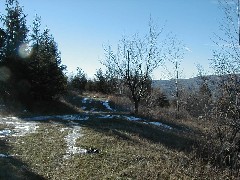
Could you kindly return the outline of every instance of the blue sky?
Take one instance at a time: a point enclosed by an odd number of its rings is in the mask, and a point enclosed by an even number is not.
[[[196,64],[201,64],[207,71],[210,63],[209,59],[212,58],[213,43],[211,39],[214,33],[218,33],[219,29],[219,23],[222,19],[223,12],[219,8],[217,0],[43,0],[39,1],[19,0],[20,5],[24,7],[24,11],[27,15],[28,24],[31,24],[35,14],[41,15],[43,28],[47,26],[57,42],[62,55],[62,63],[67,65],[69,72],[76,70],[76,67],[80,67],[87,73],[89,77],[93,77],[96,70],[102,66],[99,60],[104,59],[104,54],[103,45],[109,44],[116,45],[123,35],[132,35],[136,33],[142,34],[147,33],[150,14],[154,21],[160,28],[165,24],[164,33],[171,32],[177,36],[178,40],[182,41],[188,49],[182,61],[181,67],[183,71],[182,77],[188,78],[197,75]],[[165,72],[161,69],[154,71],[154,79],[164,79],[169,77],[164,76]],[[4,4],[4,0],[0,0],[0,11],[3,12]]]

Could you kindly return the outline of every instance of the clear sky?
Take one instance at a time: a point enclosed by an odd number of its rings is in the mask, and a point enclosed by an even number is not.
[[[219,29],[219,23],[222,19],[223,12],[219,8],[217,0],[43,0],[39,1],[31,0],[19,0],[20,5],[24,7],[24,11],[27,16],[28,23],[31,24],[35,14],[41,15],[43,27],[47,26],[57,42],[62,55],[62,63],[67,65],[69,72],[76,70],[76,67],[80,67],[87,73],[89,77],[93,77],[95,71],[103,66],[99,61],[104,58],[104,54],[103,45],[109,44],[116,45],[123,35],[132,35],[135,33],[147,33],[150,15],[159,27],[165,25],[164,31],[176,34],[177,38],[183,42],[188,49],[183,59],[181,67],[183,70],[183,77],[188,78],[197,74],[196,69],[196,64],[201,64],[204,68],[208,69],[210,63],[209,59],[212,57],[213,43],[212,39],[214,33],[218,33]],[[163,79],[165,73],[160,69],[154,72],[154,79]],[[4,12],[5,0],[0,0],[0,11]]]

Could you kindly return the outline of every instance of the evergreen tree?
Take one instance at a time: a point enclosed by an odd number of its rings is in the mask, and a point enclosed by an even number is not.
[[[0,48],[1,50],[3,46],[5,41],[6,35],[5,31],[1,28],[0,29]]]
[[[28,33],[28,29],[26,25],[26,16],[23,12],[23,8],[19,6],[18,0],[6,0],[6,15],[1,15],[1,19],[3,26],[1,29],[1,42],[0,61],[1,59],[0,66],[1,68],[6,69],[9,73],[9,78],[2,83],[4,87],[4,92],[3,96],[9,94],[14,99],[18,97],[24,97],[24,94],[28,92],[29,87],[29,83],[26,81],[27,77],[26,66],[26,62],[23,60],[26,58],[21,56],[26,50],[27,37]]]
[[[100,69],[98,69],[95,75],[96,76],[95,83],[95,91],[102,92],[100,93],[108,94],[115,93],[117,90],[118,81],[116,77],[113,77],[115,76],[108,71],[104,72],[103,71],[100,67]]]
[[[33,27],[30,40],[28,39],[29,35],[29,31],[26,24],[26,16],[23,11],[23,8],[19,6],[18,0],[6,0],[6,15],[1,15],[1,19],[3,26],[0,30],[0,67],[9,73],[9,78],[2,82],[1,83],[1,91],[3,95],[10,94],[13,99],[18,99],[24,102],[31,97],[40,100],[42,99],[49,100],[64,92],[67,80],[65,75],[63,72],[67,67],[61,64],[61,57],[56,43],[52,35],[50,34],[47,28],[42,34],[40,30],[41,22],[38,16],[33,23]],[[30,52],[29,43],[31,43],[31,54]]]
[[[97,79],[96,80],[96,91],[104,93],[108,93],[106,92],[107,90],[107,79],[105,77],[103,72],[101,68],[99,69],[98,69],[95,75]]]
[[[6,9],[5,9],[7,13],[6,15],[2,15],[1,20],[2,21],[5,28],[4,33],[5,31],[5,44],[2,48],[4,53],[3,54],[6,59],[4,60],[7,60],[19,58],[19,47],[23,44],[27,42],[28,29],[26,23],[26,16],[23,11],[23,8],[19,6],[19,4],[17,0],[6,0]]]
[[[39,99],[50,100],[57,96],[65,91],[67,82],[67,78],[63,72],[67,67],[61,64],[61,58],[60,53],[58,50],[57,44],[54,39],[52,35],[50,34],[49,29],[45,29],[43,33],[40,33],[40,18],[37,17],[35,21],[34,20],[33,32],[31,36],[32,38],[32,53],[28,63],[29,70],[30,74],[29,78],[31,83],[31,93],[35,99]]]
[[[86,86],[88,81],[87,80],[86,75],[82,69],[78,67],[77,69],[77,73],[71,80],[70,85],[72,88],[81,92],[86,90]]]

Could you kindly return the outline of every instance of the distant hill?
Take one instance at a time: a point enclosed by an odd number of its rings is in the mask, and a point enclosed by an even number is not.
[[[154,80],[153,83],[153,87],[158,88],[159,88],[169,97],[171,97],[175,95],[176,91],[176,81],[175,79],[172,79],[168,80]],[[179,89],[183,89],[191,91],[198,91],[200,87],[200,86],[203,82],[202,78],[200,77],[193,77],[195,78],[183,79],[178,79],[178,85]],[[210,76],[205,76],[205,77],[207,80],[209,88],[213,91],[216,90],[217,85],[219,81],[220,81],[218,76],[214,75],[208,75]]]

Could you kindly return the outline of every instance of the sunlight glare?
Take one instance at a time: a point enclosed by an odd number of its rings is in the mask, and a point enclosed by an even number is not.
[[[18,51],[19,56],[22,58],[26,58],[30,56],[31,54],[31,47],[28,47],[30,46],[26,43],[24,43],[20,45]]]

